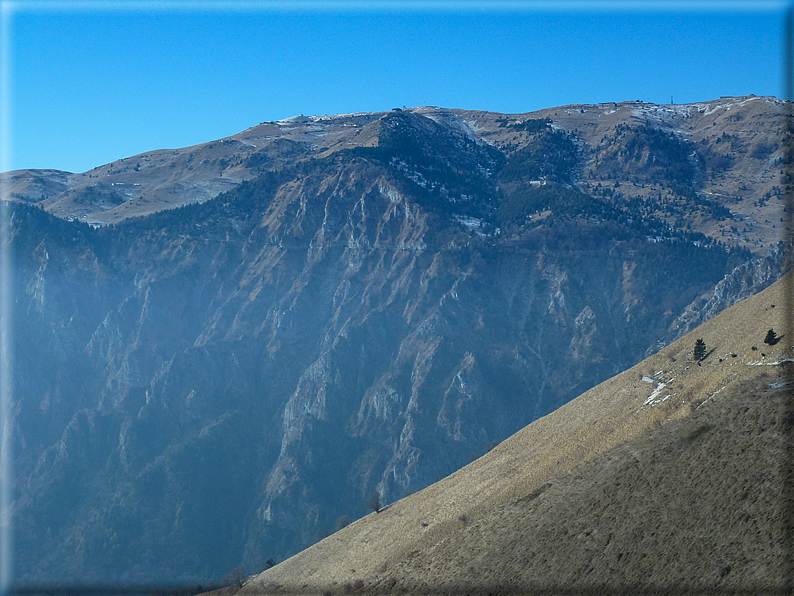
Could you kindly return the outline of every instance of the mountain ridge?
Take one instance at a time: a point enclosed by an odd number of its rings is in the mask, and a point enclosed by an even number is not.
[[[133,156],[78,174],[41,170],[23,170],[3,174],[13,199],[39,204],[58,216],[102,224],[208,199],[266,171],[272,171],[292,162],[325,157],[351,146],[376,147],[379,139],[371,125],[400,113],[418,115],[477,143],[514,153],[532,139],[525,123],[548,120],[552,128],[572,137],[586,160],[577,170],[577,186],[588,192],[607,190],[605,184],[623,183],[618,192],[629,200],[640,201],[662,214],[668,223],[682,217],[688,225],[710,237],[760,251],[780,236],[772,227],[778,218],[784,183],[786,103],[775,98],[748,96],[688,104],[660,105],[639,102],[569,105],[520,114],[511,114],[430,107],[344,115],[295,117],[261,124],[220,140],[180,149],[164,149]],[[671,151],[679,171],[689,171],[698,181],[684,179],[672,187],[639,178],[631,165],[636,157],[641,167]],[[685,154],[675,157],[675,151],[692,152],[698,157],[690,165]],[[741,228],[716,222],[740,221]],[[704,210],[702,215],[687,213],[694,207]],[[709,221],[711,212],[719,216],[716,221]]]

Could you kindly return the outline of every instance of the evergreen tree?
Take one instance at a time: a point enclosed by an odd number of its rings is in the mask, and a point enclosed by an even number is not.
[[[769,329],[764,340],[764,343],[770,345],[774,345],[779,342],[779,338],[776,333],[773,329]]]
[[[707,351],[706,345],[703,339],[697,339],[695,343],[694,349],[693,353],[695,361],[700,361],[704,359],[706,355],[706,349]]]

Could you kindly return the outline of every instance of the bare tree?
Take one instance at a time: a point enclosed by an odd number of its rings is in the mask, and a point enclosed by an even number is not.
[[[342,515],[336,519],[335,525],[335,529],[338,531],[350,524],[350,518],[346,515]]]
[[[377,489],[370,497],[366,503],[367,510],[373,511],[378,514],[382,507],[382,503],[380,494]]]
[[[247,577],[246,573],[245,566],[241,564],[236,567],[230,572],[224,576],[221,580],[222,583],[229,586],[234,585],[241,588],[244,582]]]

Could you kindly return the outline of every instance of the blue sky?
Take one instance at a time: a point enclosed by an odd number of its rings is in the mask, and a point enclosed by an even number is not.
[[[227,136],[264,121],[296,115],[385,110],[398,106],[434,105],[520,113],[561,104],[632,100],[680,103],[715,99],[722,95],[783,95],[783,22],[785,3],[688,3],[435,3],[340,3],[324,9],[317,4],[205,2],[196,10],[182,3],[46,2],[17,2],[8,21],[10,57],[10,151],[4,162],[8,168],[54,168],[78,172],[147,150],[190,145]]]

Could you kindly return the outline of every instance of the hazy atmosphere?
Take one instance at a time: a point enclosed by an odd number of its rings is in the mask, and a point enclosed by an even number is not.
[[[786,36],[789,2],[494,2],[0,1],[0,588],[29,594],[138,592],[163,596],[297,594],[550,594],[553,587],[590,594],[646,592],[782,593],[791,586],[793,542],[791,412],[794,153]]]

